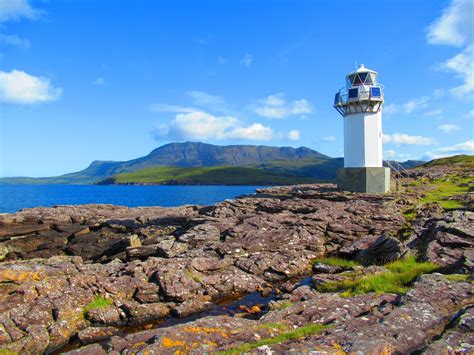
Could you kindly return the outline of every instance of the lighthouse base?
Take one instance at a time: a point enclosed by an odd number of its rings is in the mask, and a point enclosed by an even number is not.
[[[348,168],[338,169],[337,174],[337,182],[338,188],[348,191],[370,193],[387,193],[390,189],[390,169],[383,167],[368,167],[364,168]]]

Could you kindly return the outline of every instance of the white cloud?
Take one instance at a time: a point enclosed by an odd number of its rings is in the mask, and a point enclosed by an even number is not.
[[[443,89],[436,89],[434,90],[432,95],[434,99],[438,99],[443,97],[445,93],[445,90]]]
[[[228,61],[227,58],[220,56],[218,56],[217,59],[217,63],[220,64],[224,64]]]
[[[388,105],[384,105],[383,109],[383,113],[390,115],[398,112],[399,110],[399,109],[398,105],[394,104],[390,104]]]
[[[410,114],[413,112],[421,110],[428,107],[428,105],[430,98],[427,96],[423,96],[423,97],[412,99],[401,105],[399,104],[394,104],[384,105],[383,110],[384,114],[391,115],[402,111],[405,113]]]
[[[101,77],[99,77],[95,79],[92,83],[92,84],[97,86],[101,86],[105,84],[105,79]]]
[[[302,115],[307,114],[312,112],[312,105],[305,99],[301,99],[295,100],[291,102],[287,102],[284,98],[284,93],[277,93],[269,96],[265,99],[259,101],[260,105],[256,107],[254,111],[259,115],[263,117],[270,118],[276,118],[281,119],[289,116]]]
[[[428,30],[427,40],[429,44],[448,45],[459,47],[465,47],[459,54],[445,61],[441,67],[447,70],[455,73],[455,75],[463,80],[464,84],[450,90],[450,92],[459,98],[463,98],[467,95],[474,91],[474,33],[473,29],[474,17],[474,3],[470,0],[452,0],[448,7],[444,9],[443,14],[431,24]]]
[[[19,70],[13,70],[9,72],[0,71],[0,102],[16,104],[31,104],[35,103],[56,100],[62,95],[62,89],[53,86],[50,79],[42,77],[36,77]]]
[[[156,139],[168,138],[179,140],[226,140],[226,139],[266,141],[278,138],[286,138],[292,140],[299,139],[299,131],[291,131],[286,135],[274,132],[272,128],[258,123],[253,123],[249,125],[244,125],[239,119],[229,116],[217,116],[198,110],[188,112],[178,113],[175,117],[169,124],[161,125],[153,132]]]
[[[426,153],[423,157],[424,160],[435,159],[441,158],[453,155],[465,154],[470,155],[474,154],[474,140],[470,140],[465,142],[464,142],[451,146],[444,147],[433,150]]]
[[[0,22],[12,21],[13,20],[18,20],[23,17],[31,19],[35,18],[39,15],[39,11],[32,8],[29,4],[27,0],[0,0]]]
[[[383,134],[383,143],[385,144],[392,143],[398,145],[430,145],[435,143],[434,139],[432,138],[420,136],[411,136],[407,134],[395,133],[396,134],[389,135]]]
[[[457,46],[461,46],[468,42],[472,42],[473,33],[472,29],[474,18],[474,6],[471,0],[453,0],[449,6],[444,9],[442,16],[429,26],[427,38],[429,44],[440,44]]]
[[[442,109],[433,109],[435,110],[428,111],[423,113],[424,116],[438,116],[442,114]]]
[[[460,130],[460,128],[458,125],[454,124],[443,124],[438,126],[438,129],[446,133],[450,133],[451,132]]]
[[[187,91],[186,94],[187,95],[192,98],[194,104],[198,106],[211,107],[215,108],[216,107],[222,107],[225,103],[224,99],[222,97],[214,95],[201,91]]]
[[[427,107],[428,106],[429,96],[425,96],[420,98],[410,100],[406,103],[403,106],[404,111],[409,114],[415,111],[420,110]]]
[[[327,142],[332,142],[336,141],[336,137],[332,135],[328,136],[326,136],[322,138],[322,141]]]
[[[457,87],[450,89],[450,92],[459,98],[464,98],[468,95],[474,91],[474,44],[470,44],[464,51],[452,58],[447,60],[444,64],[444,66],[446,69],[455,73],[456,77],[461,78],[464,82],[463,84]]]
[[[394,159],[397,155],[397,154],[395,150],[387,150],[383,152],[384,158],[387,159]]]
[[[241,60],[240,63],[241,66],[248,67],[252,64],[253,60],[253,55],[246,53]]]
[[[28,39],[19,37],[20,36],[15,35],[11,35],[0,33],[0,43],[2,43],[6,45],[10,45],[19,47],[24,48],[28,48],[30,47],[30,43]]]
[[[288,139],[293,140],[291,141],[296,141],[300,139],[300,132],[297,130],[291,130],[288,134]]]
[[[469,111],[465,114],[462,116],[468,118],[473,118],[474,116],[474,110],[471,110]]]
[[[265,140],[265,141],[273,139],[275,135],[272,129],[259,123],[255,123],[247,127],[237,127],[225,133],[223,137],[230,139],[258,140]]]
[[[189,107],[185,107],[176,105],[173,105],[158,103],[156,104],[151,104],[150,107],[150,111],[155,112],[164,112],[183,113],[187,113],[199,111],[198,109]]]

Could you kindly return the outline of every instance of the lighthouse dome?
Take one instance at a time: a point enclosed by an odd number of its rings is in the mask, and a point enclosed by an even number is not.
[[[362,63],[358,68],[350,73],[346,75],[347,83],[347,87],[363,85],[377,85],[377,72],[367,68]]]

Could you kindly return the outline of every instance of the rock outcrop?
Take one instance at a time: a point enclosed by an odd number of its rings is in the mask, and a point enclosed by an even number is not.
[[[274,338],[279,342],[262,342],[263,348],[277,352],[340,351],[370,353],[419,353],[472,352],[472,284],[469,280],[474,264],[474,213],[468,208],[446,211],[438,207],[420,207],[414,221],[408,225],[404,213],[417,198],[416,194],[397,192],[386,195],[369,195],[337,191],[334,185],[300,185],[257,190],[257,194],[223,202],[212,206],[199,206],[132,208],[104,205],[60,206],[52,208],[34,208],[0,216],[0,348],[18,352],[36,353],[75,349],[73,353],[143,352],[160,353],[221,351]],[[317,286],[326,282],[345,280],[347,273],[366,275],[386,272],[382,264],[415,254],[419,259],[437,264],[440,272],[463,274],[451,277],[438,273],[423,275],[417,279],[405,295],[367,293],[343,298],[338,292],[320,293]],[[320,264],[312,265],[312,260],[324,256],[339,256],[362,263],[356,269]],[[312,324],[321,324],[321,331],[288,338],[278,336]]]

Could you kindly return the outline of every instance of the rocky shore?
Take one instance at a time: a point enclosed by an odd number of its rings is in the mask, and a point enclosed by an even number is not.
[[[53,353],[65,352],[85,354],[125,353],[158,354],[216,352],[230,353],[249,352],[302,353],[312,351],[378,353],[472,353],[474,349],[474,318],[472,276],[474,265],[474,210],[471,192],[453,198],[463,206],[447,209],[435,203],[419,204],[424,193],[433,187],[429,184],[417,184],[421,180],[473,177],[472,170],[435,167],[411,172],[411,177],[400,181],[400,190],[386,195],[371,195],[343,192],[330,185],[303,185],[262,189],[255,194],[209,206],[130,208],[107,205],[60,206],[52,208],[33,208],[0,217],[0,348],[20,353]],[[408,282],[404,292],[343,292],[342,287],[331,291],[330,286],[394,272],[389,263],[410,256],[435,267]],[[330,262],[329,256],[348,261],[347,265]]]

